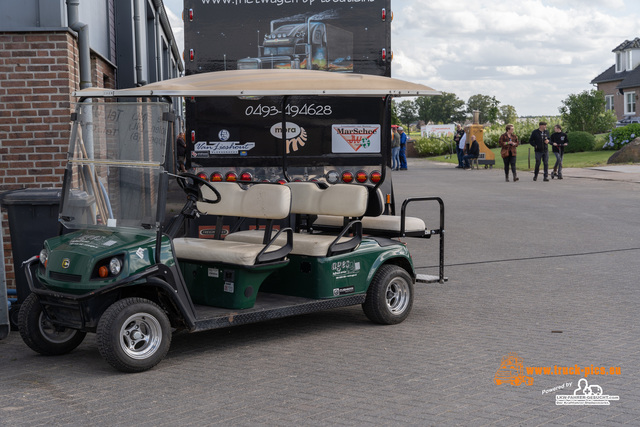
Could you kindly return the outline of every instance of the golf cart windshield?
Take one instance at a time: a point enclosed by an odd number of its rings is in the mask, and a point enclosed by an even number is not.
[[[153,228],[157,220],[159,185],[165,159],[168,123],[165,119],[170,104],[157,102],[135,103],[95,102],[78,104],[73,117],[74,121],[69,149],[70,156],[65,177],[63,198],[60,219],[66,228],[94,227],[136,227]]]

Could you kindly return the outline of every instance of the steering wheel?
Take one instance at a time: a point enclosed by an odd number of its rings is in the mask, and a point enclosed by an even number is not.
[[[198,183],[206,186],[213,191],[217,198],[214,200],[205,199],[203,196],[202,200],[205,202],[214,204],[220,202],[221,196],[217,189],[216,189],[207,181],[194,174],[188,173],[181,173],[177,179],[178,184],[183,190],[188,195],[193,195],[197,198],[200,193]],[[194,182],[188,183],[189,178]]]

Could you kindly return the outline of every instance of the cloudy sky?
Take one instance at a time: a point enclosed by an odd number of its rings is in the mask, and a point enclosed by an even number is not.
[[[504,105],[513,105],[519,115],[557,115],[562,102],[568,95],[591,89],[590,81],[614,63],[613,49],[624,41],[640,37],[640,8],[637,0],[392,0],[394,19],[392,26],[393,77],[425,84],[441,91],[452,92],[465,102],[474,94],[494,96]],[[183,0],[164,0],[177,40],[181,42],[183,35],[181,16]]]

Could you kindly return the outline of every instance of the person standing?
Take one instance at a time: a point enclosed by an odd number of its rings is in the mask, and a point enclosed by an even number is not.
[[[467,151],[466,155],[463,156],[463,163],[464,169],[470,169],[470,159],[474,159],[478,158],[479,154],[479,145],[474,134],[471,134],[471,142]]]
[[[406,148],[407,146],[407,136],[402,127],[398,126],[398,132],[400,136],[400,150],[399,154],[400,166],[400,170],[407,170]]]
[[[454,141],[456,144],[456,150],[458,161],[458,166],[455,167],[457,168],[463,168],[463,164],[462,160],[464,153],[464,145],[460,148],[460,142],[463,137],[465,133],[460,124],[457,124],[456,129],[456,133],[454,137]]]
[[[181,132],[178,136],[176,142],[176,146],[177,164],[179,172],[187,172],[185,167],[186,149],[185,133]]]
[[[462,136],[458,144],[458,152],[459,152],[461,168],[463,167],[462,160],[463,156],[464,157],[466,145],[466,134],[463,130]]]
[[[549,136],[547,130],[547,123],[542,120],[539,124],[539,128],[534,130],[531,134],[529,142],[534,148],[536,161],[533,180],[537,182],[541,160],[544,164],[544,177],[543,181],[549,181],[548,174],[548,162],[549,156],[548,152]]]
[[[552,180],[556,175],[558,179],[563,179],[562,174],[562,164],[564,151],[569,142],[566,133],[562,132],[562,128],[558,123],[554,127],[554,133],[551,135],[550,140],[552,144],[552,149],[554,154],[556,158],[556,162],[553,168],[551,175]]]
[[[519,179],[516,172],[516,155],[517,147],[519,144],[518,138],[514,133],[514,126],[511,124],[507,124],[505,128],[506,132],[502,134],[499,140],[499,144],[501,148],[501,157],[503,158],[505,174],[505,181],[509,183],[509,167],[511,167],[514,182],[518,181]]]
[[[392,145],[391,143],[392,150],[392,170],[398,170],[400,166],[400,160],[399,156],[400,152],[400,136],[396,130],[397,129],[392,127]]]

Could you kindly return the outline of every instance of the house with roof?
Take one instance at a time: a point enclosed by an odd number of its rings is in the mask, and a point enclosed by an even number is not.
[[[615,63],[609,68],[591,81],[592,84],[597,85],[597,89],[604,93],[606,101],[606,110],[613,110],[619,120],[627,117],[631,117],[639,115],[636,107],[640,93],[640,38],[638,37],[633,40],[626,40],[618,46],[612,51],[615,55]]]

